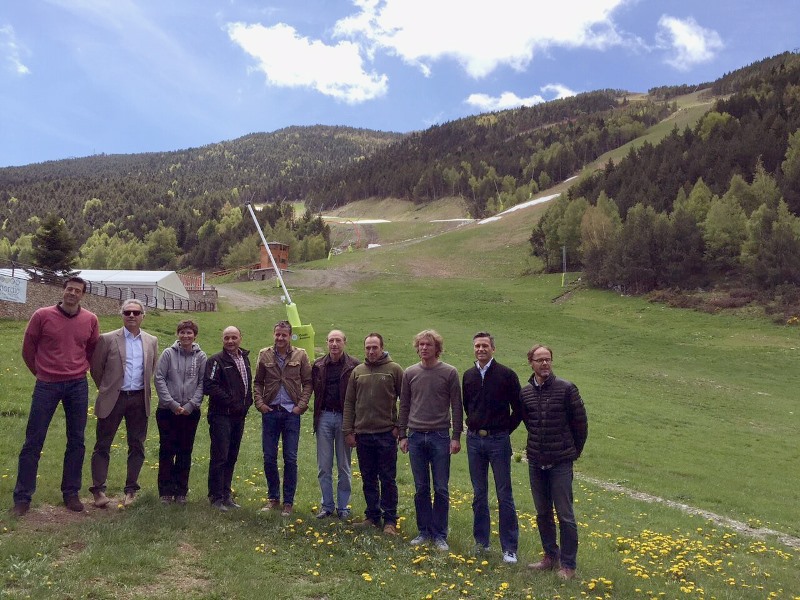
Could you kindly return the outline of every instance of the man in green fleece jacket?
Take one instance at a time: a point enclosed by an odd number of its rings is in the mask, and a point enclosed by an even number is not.
[[[398,420],[397,403],[400,394],[403,368],[393,361],[383,347],[383,337],[378,333],[370,333],[365,339],[365,362],[355,367],[350,375],[343,410],[343,431],[347,446],[356,448],[366,504],[365,517],[361,525],[380,527],[383,522],[383,531],[390,535],[396,535],[398,493],[396,479]]]

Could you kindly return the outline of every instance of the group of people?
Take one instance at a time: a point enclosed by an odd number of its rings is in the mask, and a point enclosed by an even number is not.
[[[157,339],[140,329],[146,308],[135,298],[122,303],[123,328],[100,335],[97,317],[79,305],[87,283],[75,276],[66,281],[61,303],[35,311],[28,325],[23,344],[23,358],[36,379],[24,446],[20,453],[13,512],[22,517],[29,509],[47,428],[59,402],[63,402],[68,429],[61,488],[66,508],[76,511],[85,509],[79,498],[88,404],[87,371],[97,385],[95,446],[91,461],[94,506],[107,507],[106,483],[111,443],[124,418],[128,442],[127,473],[122,504],[127,507],[136,500],[150,408],[150,383],[153,379],[158,396],[156,419],[160,436],[158,485],[161,502],[186,504],[192,452],[203,396],[208,395],[207,415],[210,437],[208,498],[213,508],[223,511],[239,508],[231,488],[249,406],[254,404],[262,419],[262,445],[268,502],[261,511],[278,511],[285,517],[292,515],[297,484],[301,415],[308,410],[313,393],[313,420],[321,501],[316,518],[350,518],[352,448],[356,449],[366,507],[364,517],[354,525],[398,535],[397,451],[408,453],[413,478],[417,533],[411,545],[432,544],[437,550],[448,551],[449,483],[451,456],[460,452],[465,423],[469,472],[473,489],[473,535],[477,553],[490,548],[489,473],[491,467],[499,508],[499,538],[504,562],[516,564],[519,530],[511,478],[511,434],[522,422],[528,431],[526,449],[531,487],[544,554],[530,569],[555,571],[565,580],[575,576],[578,541],[572,494],[573,463],[581,455],[588,433],[586,410],[576,385],[553,375],[551,348],[536,344],[526,356],[534,374],[523,388],[515,372],[495,360],[495,339],[488,331],[473,335],[474,365],[459,378],[456,368],[442,361],[443,337],[429,328],[415,335],[414,346],[420,361],[404,369],[390,357],[381,334],[373,331],[364,338],[364,362],[346,353],[347,338],[341,330],[332,330],[326,337],[327,353],[312,363],[304,350],[291,345],[292,325],[282,320],[273,327],[273,345],[260,350],[253,374],[248,350],[241,348],[242,333],[235,325],[224,328],[221,351],[208,358],[196,342],[199,327],[190,319],[178,323],[177,340],[158,357]],[[280,446],[283,460],[282,480],[277,458]],[[334,457],[337,469],[336,492],[333,485]]]

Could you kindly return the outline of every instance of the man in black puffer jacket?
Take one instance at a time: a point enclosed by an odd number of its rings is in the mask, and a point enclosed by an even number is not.
[[[545,345],[535,345],[528,353],[527,358],[534,372],[528,383],[521,391],[522,415],[528,434],[526,451],[529,464],[530,482],[537,515],[537,523],[545,556],[542,560],[528,566],[537,571],[558,570],[559,577],[566,580],[575,577],[578,542],[577,527],[573,510],[573,463],[581,454],[588,435],[587,415],[578,389],[573,383],[557,377],[552,372],[552,350]],[[561,548],[557,542],[553,508],[558,516]]]

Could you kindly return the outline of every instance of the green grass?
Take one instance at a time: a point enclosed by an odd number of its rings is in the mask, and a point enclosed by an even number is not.
[[[65,519],[63,509],[41,507],[58,503],[61,454],[64,446],[63,416],[57,413],[45,448],[33,510],[50,516],[35,526],[0,515],[0,579],[7,597],[82,597],[247,598],[260,589],[277,598],[472,597],[544,598],[561,597],[695,597],[738,598],[791,597],[800,587],[794,550],[744,537],[663,506],[635,501],[582,482],[576,485],[578,519],[581,527],[580,580],[569,584],[501,564],[497,545],[485,564],[471,557],[471,491],[464,453],[453,457],[450,556],[408,547],[402,540],[358,532],[338,521],[318,523],[311,517],[319,499],[310,416],[303,418],[297,512],[291,521],[257,512],[266,498],[261,463],[259,418],[251,412],[234,485],[245,508],[226,516],[211,512],[204,499],[208,457],[208,434],[204,421],[197,437],[189,507],[160,507],[155,494],[157,434],[153,423],[142,478],[143,502],[129,510],[94,511],[75,522]],[[579,384],[590,416],[590,438],[578,472],[796,535],[800,534],[800,505],[794,474],[800,464],[797,447],[797,330],[776,327],[766,322],[675,310],[603,292],[581,291],[556,304],[561,277],[415,279],[393,274],[377,276],[348,290],[296,290],[293,294],[303,321],[313,323],[320,341],[329,328],[341,327],[348,333],[355,355],[365,332],[376,329],[385,334],[387,348],[403,366],[414,362],[412,335],[424,327],[435,327],[445,336],[445,359],[463,371],[471,361],[471,333],[486,326],[497,336],[498,358],[527,379],[525,352],[534,340],[546,341],[555,348],[555,371]],[[0,426],[0,496],[10,500],[33,380],[18,357],[23,322],[1,321],[0,336],[5,401]],[[269,343],[271,324],[285,315],[282,306],[253,311],[200,314],[200,342],[207,351],[217,351],[221,329],[230,322],[243,328],[245,346],[255,350]],[[524,462],[514,463],[513,474],[521,527],[521,562],[534,560],[540,552]],[[398,464],[402,538],[413,536],[413,486],[406,456]],[[148,314],[144,326],[159,336],[162,348],[172,340],[172,328],[179,315]],[[110,488],[118,494],[124,480],[124,436],[113,451]],[[355,515],[363,511],[363,496],[356,476],[352,503]],[[271,285],[252,283],[243,287],[266,294],[277,293]],[[519,454],[524,448],[524,432],[516,431],[513,444]],[[104,331],[117,326],[116,317],[101,319]],[[90,450],[94,438],[91,420],[86,439]]]

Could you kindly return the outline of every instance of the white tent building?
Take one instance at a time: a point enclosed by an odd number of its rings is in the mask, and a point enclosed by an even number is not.
[[[143,271],[121,270],[79,270],[76,274],[91,283],[92,292],[99,295],[117,298],[121,301],[130,298],[137,298],[149,307],[174,308],[176,304],[190,300],[189,294],[175,271]]]

